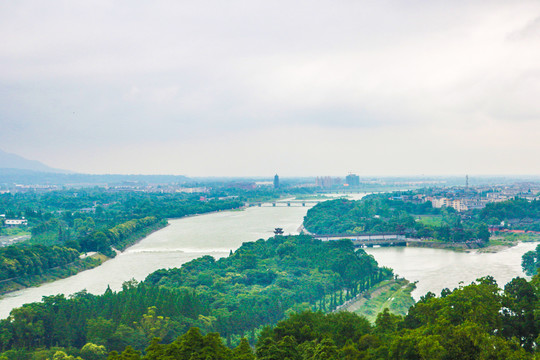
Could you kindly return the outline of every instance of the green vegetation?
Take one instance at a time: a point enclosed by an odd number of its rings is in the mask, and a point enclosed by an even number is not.
[[[540,245],[538,245],[535,251],[530,251],[525,253],[522,257],[522,266],[523,270],[526,274],[530,276],[538,274],[538,270],[540,267]]]
[[[76,250],[64,247],[55,246],[51,247],[40,245],[27,246],[11,246],[0,248],[0,280],[4,280],[20,276],[41,274],[44,270],[68,264],[78,259],[79,254]]]
[[[93,268],[98,266],[108,259],[105,255],[95,254],[94,255],[81,259],[77,259],[70,263],[52,268],[44,269],[41,273],[32,275],[24,275],[0,281],[0,295],[6,293],[45,283],[68,277],[76,274],[79,272]]]
[[[218,333],[205,333],[197,328],[192,328],[174,341],[163,341],[159,334],[167,318],[156,316],[152,307],[139,324],[142,329],[150,329],[148,336],[156,335],[143,352],[134,348],[131,341],[123,339],[128,344],[122,352],[114,351],[108,357],[113,360],[128,359],[220,359],[281,360],[285,359],[304,360],[344,360],[355,359],[370,360],[381,359],[414,360],[432,359],[447,360],[463,359],[528,360],[537,359],[540,325],[538,309],[540,305],[540,279],[537,275],[531,282],[516,277],[501,290],[491,277],[478,279],[476,283],[450,291],[445,289],[439,298],[429,293],[413,306],[406,316],[393,315],[387,309],[378,315],[373,325],[363,317],[349,312],[328,313],[307,311],[292,314],[272,327],[267,326],[259,333],[254,352],[245,338],[233,349],[225,346]],[[28,359],[48,352],[49,356],[81,356],[94,359],[104,359],[105,347],[96,343],[86,343],[82,349],[60,348],[36,350],[8,350],[1,355],[8,359]],[[102,320],[88,324],[92,333],[97,334],[96,330],[108,328]]]
[[[418,221],[425,225],[429,226],[436,227],[443,225],[443,217],[439,215],[425,215],[423,216],[418,216]]]
[[[391,270],[378,267],[374,259],[361,250],[356,251],[350,241],[323,242],[307,236],[278,237],[246,243],[228,257],[216,260],[208,255],[187,263],[178,269],[156,271],[140,284],[133,281],[124,284],[122,292],[108,291],[99,297],[82,292],[66,298],[62,295],[47,297],[40,303],[28,304],[12,311],[9,318],[0,322],[0,348],[10,354],[25,348],[50,348],[55,346],[83,348],[88,342],[110,350],[122,351],[128,344],[137,350],[144,350],[155,335],[169,343],[192,327],[198,327],[205,333],[218,331],[227,340],[227,344],[237,344],[244,335],[254,342],[256,333],[262,326],[276,323],[289,313],[303,309],[330,311],[357,294],[392,276]]]
[[[529,282],[521,278],[514,279],[501,290],[491,277],[479,279],[473,284],[442,292],[440,298],[429,292],[402,317],[386,309],[377,315],[373,325],[364,317],[352,312],[331,312],[337,305],[363,291],[371,288],[371,307],[385,308],[391,298],[404,298],[413,287],[402,281],[385,281],[392,273],[377,267],[376,262],[362,251],[354,251],[351,241],[321,242],[306,236],[291,236],[246,243],[229,257],[217,260],[206,256],[187,263],[181,268],[154,272],[143,283],[127,282],[119,292],[106,291],[101,297],[81,292],[66,299],[63,295],[47,297],[40,303],[28,304],[12,311],[8,319],[0,321],[0,358],[9,359],[66,358],[105,359],[107,352],[110,359],[283,359],[335,360],[364,359],[533,359],[537,356],[540,326],[540,279],[538,275]],[[248,344],[256,344],[254,352]]]
[[[531,283],[517,277],[506,285],[502,293],[492,278],[486,277],[473,284],[450,291],[446,291],[438,298],[429,293],[412,307],[406,317],[397,316],[385,311],[378,315],[373,327],[366,320],[353,314],[327,314],[306,312],[294,315],[261,333],[256,348],[257,359],[449,359],[533,359],[539,332],[539,314],[534,310],[539,308],[540,280],[537,276]]]
[[[25,286],[38,284],[42,281],[68,276],[78,270],[83,270],[99,265],[102,260],[88,259],[74,263],[82,252],[97,251],[111,258],[116,255],[114,249],[122,250],[155,231],[167,225],[166,218],[177,217],[242,207],[242,202],[234,199],[202,199],[198,196],[179,194],[108,192],[101,188],[48,192],[39,194],[33,193],[0,194],[0,213],[5,213],[7,218],[20,218],[25,217],[29,223],[25,233],[31,232],[30,240],[0,249],[0,293]],[[23,232],[15,228],[5,228],[4,232]]]
[[[414,283],[410,283],[404,279],[398,280],[390,280],[384,281],[369,289],[363,296],[350,306],[347,310],[352,311],[367,318],[370,322],[374,323],[379,313],[383,312],[385,308],[389,309],[391,314],[405,316],[409,309],[415,302],[410,293],[415,289]]]
[[[479,218],[489,224],[499,224],[503,222],[510,225],[513,229],[518,229],[528,231],[540,231],[540,201],[532,201],[530,202],[524,199],[518,198],[506,201],[487,204],[485,208],[479,211]]]
[[[18,236],[23,236],[32,234],[28,231],[28,230],[26,226],[22,227],[18,226],[2,228],[0,225],[0,235],[3,236],[13,237]]]
[[[528,201],[520,198],[496,203],[489,203],[483,210],[475,210],[459,213],[451,208],[433,208],[431,202],[404,201],[402,196],[393,196],[393,194],[378,194],[367,196],[358,201],[339,199],[320,203],[309,210],[304,221],[304,226],[308,231],[318,234],[339,234],[392,232],[403,233],[412,238],[418,238],[457,243],[470,242],[475,242],[483,246],[487,245],[490,235],[487,225],[497,225],[503,230],[507,229],[529,231],[540,231],[540,201]],[[538,240],[538,234],[517,234],[518,240]],[[405,198],[411,199],[416,193],[410,192]],[[501,222],[506,225],[500,227]],[[509,233],[508,238],[513,238]]]
[[[309,210],[304,220],[304,226],[310,232],[320,234],[376,233],[387,232],[405,233],[409,237],[435,239],[447,242],[463,242],[476,241],[482,243],[488,242],[490,235],[486,225],[476,217],[470,217],[464,220],[454,209],[450,208],[437,209],[432,207],[431,202],[421,203],[406,202],[402,200],[395,200],[386,194],[368,196],[358,201],[339,199],[320,203]],[[420,221],[415,221],[418,216],[422,217]]]

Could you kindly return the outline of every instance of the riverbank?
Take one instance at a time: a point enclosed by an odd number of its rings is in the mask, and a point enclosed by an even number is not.
[[[480,241],[460,242],[446,242],[432,239],[430,240],[422,240],[411,238],[393,243],[389,240],[379,243],[376,241],[366,246],[362,241],[355,240],[355,235],[350,235],[346,234],[340,235],[334,235],[329,239],[324,239],[325,235],[318,235],[310,232],[302,225],[298,228],[298,232],[320,238],[326,241],[334,241],[340,239],[351,239],[356,246],[361,248],[380,247],[409,247],[426,248],[450,250],[458,252],[470,252],[474,250],[481,253],[494,253],[508,249],[517,245],[521,242],[540,242],[540,235],[535,234],[517,235],[516,234],[500,235],[491,238],[487,244]]]
[[[407,242],[407,246],[410,247],[431,248],[438,249],[444,249],[463,252],[468,252],[472,250],[483,248],[483,244],[479,242],[452,243],[450,243],[439,241],[423,241],[419,242]]]
[[[0,281],[0,297],[16,291],[22,290],[31,287],[35,287],[58,280],[70,277],[86,270],[92,269],[97,267],[118,254],[118,250],[112,248],[113,252],[110,257],[98,252],[88,256],[83,255],[75,261],[66,265],[48,269],[42,274],[17,277]],[[122,252],[134,245],[151,234],[162,229],[168,225],[168,221],[164,220],[143,229],[142,229],[123,241],[118,247]]]
[[[103,263],[110,259],[104,255],[99,253],[96,253],[92,255],[75,261],[69,264],[55,268],[49,269],[44,273],[39,275],[25,276],[4,280],[0,282],[0,298],[5,295],[15,291],[21,290],[26,288],[38,286],[42,284],[51,282],[69,277],[77,274],[80,272],[98,267]]]
[[[387,307],[391,313],[398,315],[406,315],[409,309],[415,302],[411,294],[416,287],[414,283],[411,283],[407,280],[402,278],[383,281],[378,284],[358,295],[344,306],[340,307],[338,311],[346,311],[353,312],[366,317],[370,322],[374,323],[377,315]]]
[[[115,247],[122,252],[126,249],[136,244],[151,234],[164,228],[169,225],[168,220],[164,219],[146,228],[144,228],[137,232],[133,234],[122,242]]]

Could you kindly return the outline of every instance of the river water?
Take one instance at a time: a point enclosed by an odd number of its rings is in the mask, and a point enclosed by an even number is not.
[[[133,278],[140,281],[156,269],[177,267],[186,262],[203,255],[218,257],[227,256],[231,250],[235,250],[244,242],[271,237],[275,227],[282,227],[285,234],[296,234],[309,207],[291,206],[263,207],[251,207],[242,211],[227,211],[192,217],[169,220],[169,226],[152,234],[113,259],[94,269],[88,270],[68,278],[11,293],[0,299],[0,318],[6,318],[13,307],[20,307],[24,303],[40,301],[42,297],[62,293],[68,295],[86,289],[89,293],[100,294],[109,286],[114,290],[120,289],[123,282]],[[371,248],[366,250],[369,254],[373,255],[380,265],[393,268],[396,274],[418,283],[413,296],[417,299],[428,291],[438,294],[445,287],[452,289],[462,281],[468,283],[479,277],[490,274],[502,285],[515,276],[523,276],[520,265],[522,254],[536,247],[536,243],[524,243],[515,247],[493,254],[472,252],[462,253],[439,249],[413,248]]]
[[[384,247],[365,249],[367,253],[373,255],[380,265],[392,268],[394,273],[411,281],[417,281],[417,286],[412,295],[417,300],[429,291],[433,292],[438,296],[443,288],[454,289],[462,284],[466,285],[481,277],[489,275],[493,276],[501,288],[514,277],[519,276],[526,277],[521,268],[521,258],[524,253],[536,248],[537,243],[521,243],[516,246],[508,248],[496,253],[481,253],[476,250],[466,253],[449,250],[425,248],[405,247]]]

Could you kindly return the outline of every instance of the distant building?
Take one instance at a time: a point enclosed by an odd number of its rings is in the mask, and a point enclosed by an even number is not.
[[[434,208],[449,207],[453,207],[456,211],[460,212],[468,210],[468,208],[464,201],[457,199],[451,199],[443,197],[444,198],[431,197],[427,197],[426,196],[425,201],[431,201]]]
[[[25,219],[6,219],[5,222],[5,226],[12,226],[23,225],[27,225],[27,220]]]
[[[275,189],[279,188],[280,184],[279,183],[279,176],[276,174],[274,177],[273,183],[274,189]]]
[[[346,176],[346,184],[348,184],[348,186],[357,187],[360,185],[359,176],[355,174],[350,174]]]
[[[330,188],[332,187],[334,183],[332,178],[328,176],[326,177],[317,177],[316,180],[316,186],[319,187],[326,188]]]

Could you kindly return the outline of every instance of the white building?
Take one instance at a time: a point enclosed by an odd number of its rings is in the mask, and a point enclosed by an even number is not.
[[[8,226],[26,225],[27,225],[27,220],[25,219],[6,219],[5,221],[5,225]]]

